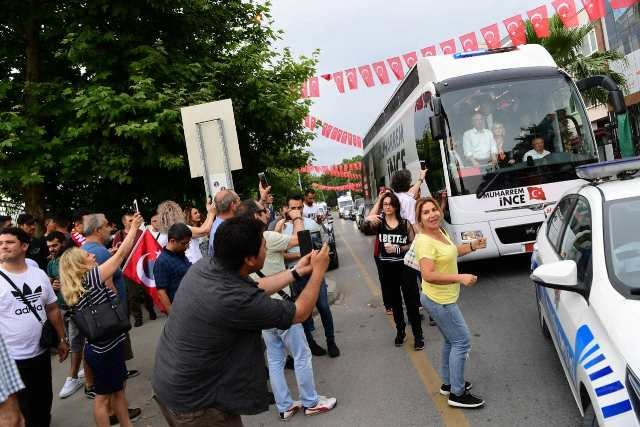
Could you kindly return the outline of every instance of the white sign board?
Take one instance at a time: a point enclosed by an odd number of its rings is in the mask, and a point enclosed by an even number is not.
[[[230,170],[237,170],[242,168],[242,164],[238,142],[232,103],[229,99],[181,108],[181,112],[191,177],[199,177],[204,175],[204,168],[198,133],[198,124],[204,148],[204,157],[207,163],[206,168],[211,178],[226,175],[224,156],[225,148],[220,137],[219,124],[222,124],[224,140]]]

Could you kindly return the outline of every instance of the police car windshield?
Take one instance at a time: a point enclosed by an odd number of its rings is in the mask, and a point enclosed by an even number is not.
[[[605,222],[607,229],[605,233],[608,246],[605,251],[607,258],[607,266],[610,278],[615,286],[621,290],[623,294],[640,296],[640,227],[637,226],[637,222],[640,217],[640,198],[628,198],[607,202],[605,208],[607,213]]]
[[[449,126],[449,132],[446,150],[453,195],[470,194],[552,182],[576,178],[574,169],[576,165],[598,161],[596,150],[590,129],[590,124],[578,95],[566,76],[557,74],[541,78],[511,79],[445,92],[441,97]]]

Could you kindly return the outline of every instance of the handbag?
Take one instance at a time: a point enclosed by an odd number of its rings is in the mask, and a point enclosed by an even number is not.
[[[4,272],[0,271],[0,275],[11,285],[14,290],[14,294],[19,297],[26,305],[42,326],[41,336],[39,342],[40,346],[47,349],[50,348],[57,348],[59,343],[58,335],[50,321],[47,319],[43,322],[41,317],[29,301],[20,290]]]
[[[126,304],[120,303],[119,298],[110,296],[105,286],[103,290],[108,300],[99,304],[92,304],[90,296],[88,296],[88,305],[80,309],[74,309],[72,313],[72,319],[83,336],[91,343],[102,342],[107,341],[127,332],[131,329],[131,325],[128,314]]]
[[[409,250],[405,253],[404,260],[404,264],[409,267],[415,270],[420,271],[420,267],[418,262],[416,258],[415,243],[415,241],[411,243]]]

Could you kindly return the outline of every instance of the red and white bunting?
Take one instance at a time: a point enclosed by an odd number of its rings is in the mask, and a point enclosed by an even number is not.
[[[542,5],[534,9],[528,11],[527,14],[536,34],[540,38],[547,38],[550,34],[547,9],[546,5]]]
[[[392,57],[387,59],[387,61],[393,73],[398,80],[402,80],[404,77],[404,71],[401,60],[397,55],[396,57]]]
[[[630,7],[637,3],[640,3],[640,0],[610,0],[610,4],[613,9],[618,9]]]
[[[575,4],[574,0],[552,0],[551,4],[560,18],[563,24],[567,28],[574,28],[578,26],[579,22]]]
[[[477,40],[475,32],[470,32],[459,37],[460,43],[462,47],[464,52],[474,51],[479,49]]]
[[[302,83],[300,97],[303,99],[308,98],[308,81],[306,80]]]
[[[318,77],[314,76],[309,79],[309,87],[308,96],[311,97],[319,97],[320,95]]]
[[[372,64],[374,70],[381,84],[388,84],[390,81],[388,73],[384,61],[379,61]]]
[[[606,7],[604,1],[606,0],[582,0],[582,3],[586,12],[589,17],[590,21],[594,21],[598,20],[602,18],[606,15]]]
[[[343,73],[344,72],[340,71],[339,72],[335,72],[332,76],[337,88],[340,93],[344,93],[345,92],[344,81]]]
[[[403,54],[402,56],[409,70],[410,69],[417,63],[417,53],[414,51]]]
[[[447,55],[456,53],[457,50],[455,42],[455,39],[449,39],[451,40],[444,41],[439,44],[443,54]]]
[[[480,31],[487,45],[491,49],[496,49],[501,47],[501,41],[499,28],[497,23],[496,23],[483,28]]]
[[[349,89],[349,90],[354,91],[352,90],[357,90],[358,86],[357,81],[357,75],[356,70],[355,68],[351,68],[346,70],[345,69],[345,73]]]
[[[432,46],[427,46],[423,48],[420,49],[421,55],[424,57],[431,56],[435,56],[436,54],[436,49],[435,45],[430,45]]]
[[[371,67],[368,63],[367,65],[363,65],[358,67],[358,70],[364,82],[367,87],[372,87],[375,85],[372,72]]]
[[[526,39],[525,26],[523,19],[519,14],[515,16],[511,17],[504,20],[503,21],[513,45],[513,46],[517,46],[526,43]]]

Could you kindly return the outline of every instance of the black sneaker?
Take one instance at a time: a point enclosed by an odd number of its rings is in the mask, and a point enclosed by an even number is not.
[[[135,377],[139,375],[141,375],[140,374],[139,370],[128,370],[126,374],[126,378],[127,380]]]
[[[135,421],[141,414],[141,409],[139,408],[129,408],[128,410],[129,418],[131,421]],[[119,423],[117,416],[113,415],[109,416],[110,425],[115,425]]]
[[[155,311],[156,310],[153,310],[149,312],[149,316],[150,320],[155,320],[157,319],[157,315]]]
[[[84,389],[84,393],[87,398],[91,399],[95,399],[96,395],[94,386],[90,386],[92,387],[85,387]]]
[[[452,393],[449,394],[448,401],[449,406],[463,408],[477,408],[482,406],[485,404],[484,400],[478,397],[473,395],[469,392],[465,391],[462,395],[458,396]]]
[[[451,384],[442,384],[439,391],[441,395],[448,396],[449,396],[451,388]],[[465,391],[469,391],[472,387],[472,383],[465,381]]]
[[[417,351],[423,350],[424,348],[424,342],[423,338],[415,338],[414,345],[414,349]]]
[[[308,344],[311,352],[313,356],[323,356],[327,354],[327,351],[316,343],[313,339],[308,342]]]
[[[394,343],[396,347],[401,347],[405,341],[406,335],[404,331],[398,331],[395,339]]]
[[[327,347],[328,353],[331,358],[335,358],[339,356],[340,356],[340,351],[336,344],[335,345],[335,340],[331,339],[327,341]]]

